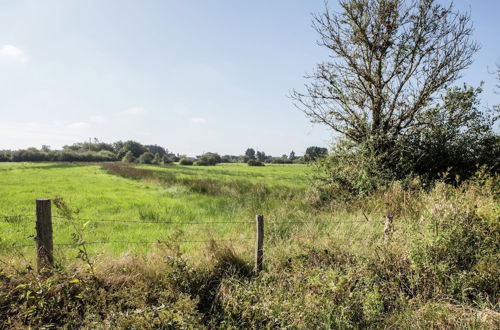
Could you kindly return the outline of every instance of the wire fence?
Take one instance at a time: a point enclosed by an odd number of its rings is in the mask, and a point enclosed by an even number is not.
[[[118,224],[122,223],[131,224],[156,224],[180,226],[189,225],[206,225],[206,226],[222,224],[226,225],[237,224],[241,224],[254,225],[254,222],[250,221],[189,221],[185,222],[169,221],[154,221],[140,220],[112,219],[98,219],[74,217],[75,218],[69,218],[61,216],[52,216],[53,219],[57,219],[69,223],[73,223],[76,221],[89,221],[93,223],[114,223]],[[247,238],[235,238],[216,240],[217,239],[205,240],[184,240],[168,241],[174,243],[200,243],[214,241],[231,241],[250,240],[255,238],[245,237]],[[85,242],[85,244],[106,244],[119,243],[142,244],[166,243],[167,241],[157,240],[155,241],[141,242],[127,241],[105,241]],[[272,226],[291,224],[324,224],[323,222],[317,221],[267,221],[265,225],[274,225]],[[9,219],[31,218],[35,218],[36,214],[12,214],[8,215],[0,215],[0,219],[9,222]],[[342,224],[365,223],[369,223],[369,221],[362,219],[364,220],[338,220],[325,222],[327,224]],[[75,243],[57,243],[53,246],[64,246],[75,245]],[[34,246],[33,244],[29,245],[24,244],[10,246],[10,248],[15,247],[30,247]],[[294,236],[294,238],[306,238],[305,236]],[[335,239],[353,239],[351,238],[343,238],[335,237]],[[26,238],[30,238],[35,239],[34,234]],[[309,236],[307,238],[313,238],[315,237]]]
[[[172,244],[191,243],[238,242],[255,240],[255,272],[262,271],[264,248],[264,216],[257,215],[255,221],[201,221],[197,220],[181,221],[172,221],[172,219],[155,220],[147,219],[119,219],[98,217],[92,218],[60,214],[52,215],[50,199],[36,199],[36,214],[0,214],[0,220],[9,223],[17,223],[26,218],[36,219],[35,224],[36,233],[24,237],[32,240],[31,244],[18,240],[8,245],[0,236],[0,250],[13,251],[23,256],[21,249],[28,248],[36,248],[38,270],[54,266],[54,247],[58,249],[75,248],[83,249],[88,245],[125,244],[130,245],[150,245],[155,244],[168,246]],[[252,225],[256,226],[255,236],[225,237],[205,239],[173,239],[139,240],[96,239],[87,241],[82,228],[89,223],[97,223],[133,225],[141,225],[146,224],[166,226],[183,226]],[[356,225],[376,222],[369,220],[364,213],[364,219],[356,219],[334,220],[325,221],[320,218],[309,220],[281,220],[275,219],[265,223],[271,228],[266,235],[267,239],[276,240],[282,239],[309,240],[315,242],[319,239],[344,242],[348,244],[357,241],[370,242],[370,237],[356,237],[353,232]],[[74,226],[73,241],[69,242],[54,242],[53,235],[53,219],[58,223],[66,223]],[[320,232],[328,224],[345,225],[349,227],[341,234],[331,235],[329,231]],[[384,235],[391,232],[392,218],[390,223],[386,222],[384,230]],[[305,225],[297,228],[296,232],[291,231],[289,226],[296,224]],[[305,226],[309,224],[318,225],[315,227]]]

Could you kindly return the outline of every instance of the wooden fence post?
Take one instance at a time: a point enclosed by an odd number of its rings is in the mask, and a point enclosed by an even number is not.
[[[53,232],[52,228],[51,205],[51,199],[36,199],[36,236],[37,268],[39,272],[46,268],[51,268],[54,262],[53,253]]]
[[[264,216],[262,215],[256,215],[256,242],[255,265],[255,272],[258,273],[262,271],[263,265],[263,258],[264,228]]]

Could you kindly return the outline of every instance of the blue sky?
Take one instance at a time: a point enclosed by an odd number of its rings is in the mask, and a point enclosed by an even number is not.
[[[326,58],[327,52],[315,45],[316,35],[310,26],[311,12],[321,12],[323,0],[259,0],[249,1],[211,0],[144,1],[64,0],[0,0],[0,149],[13,149],[46,144],[56,148],[93,137],[109,142],[130,139],[162,145],[172,151],[192,155],[212,150],[224,154],[240,154],[249,146],[277,156],[294,150],[300,154],[310,145],[328,146],[332,134],[324,127],[310,124],[287,96],[291,89],[303,86],[305,73],[312,71],[316,63]],[[454,5],[461,10],[470,9],[476,30],[474,35],[482,47],[463,80],[475,85],[485,80],[484,105],[500,103],[499,96],[494,94],[495,77],[491,73],[500,58],[500,0],[457,0]]]

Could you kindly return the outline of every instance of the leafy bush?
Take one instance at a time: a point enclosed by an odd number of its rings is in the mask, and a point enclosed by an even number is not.
[[[264,166],[264,163],[258,160],[250,160],[246,163],[250,166]]]
[[[322,158],[328,155],[328,151],[327,148],[314,146],[312,146],[307,148],[304,155],[304,159],[306,162],[310,162],[315,161],[320,158]]]
[[[55,161],[80,161],[84,162],[88,161],[92,162],[111,161],[116,161],[116,156],[112,153],[108,151],[92,152],[81,152],[63,151],[61,152],[55,153]]]
[[[150,162],[153,164],[160,165],[162,162],[162,157],[160,157],[159,153],[156,153],[154,156],[153,160]]]
[[[135,158],[132,152],[130,151],[128,151],[122,159],[122,162],[127,163],[133,163],[135,160]]]
[[[99,141],[99,140],[95,138],[93,142],[86,142],[88,141],[83,142],[75,143],[71,145],[67,145],[63,146],[63,150],[65,151],[84,152],[92,151],[94,152],[98,152],[103,150],[113,152],[115,151],[113,147],[113,145]],[[43,147],[42,150],[44,149]]]
[[[144,164],[151,164],[154,158],[153,154],[150,153],[150,152],[146,152],[139,156],[138,161],[139,163]]]
[[[438,179],[441,173],[448,172],[450,180],[455,180],[458,175],[460,181],[473,176],[479,166],[488,166],[492,172],[500,172],[500,137],[492,131],[496,118],[492,112],[485,109],[480,109],[479,95],[483,89],[464,86],[460,88],[451,88],[443,98],[442,104],[437,106],[422,114],[418,119],[421,123],[433,123],[416,130],[410,131],[406,136],[398,141],[394,152],[386,161],[396,172],[399,179],[411,173],[416,174],[428,181]]]
[[[173,163],[173,161],[168,155],[164,155],[161,159],[161,164],[166,165]]]
[[[129,140],[130,141],[123,142],[119,142],[115,143],[116,147],[120,149],[117,150],[117,155],[119,159],[123,158],[128,151],[132,152],[133,156],[137,158],[148,151],[148,150],[145,146],[138,142]]]
[[[5,152],[0,152],[0,162],[7,162],[11,161],[11,153],[7,151],[3,151]]]
[[[161,157],[167,155],[167,151],[162,147],[157,145],[146,145],[145,147],[147,148],[149,152],[156,155],[157,154]]]
[[[207,166],[213,166],[217,164],[222,162],[222,160],[219,154],[210,152],[206,152],[208,153],[204,153],[196,163],[196,165]]]
[[[26,161],[47,161],[51,158],[49,154],[45,152],[42,152],[34,148],[29,148],[31,149],[24,150],[20,150],[12,153],[11,158],[11,160],[15,162]]]
[[[179,162],[180,165],[193,165],[193,161],[191,159],[185,158],[181,158]]]
[[[314,183],[311,193],[314,197],[314,203],[318,205],[331,200],[342,200],[359,199],[364,197],[378,189],[388,186],[393,179],[393,175],[391,171],[382,166],[383,162],[380,161],[373,149],[370,148],[370,144],[364,145],[353,143],[347,140],[339,140],[328,157],[322,158],[314,163],[315,170]]]

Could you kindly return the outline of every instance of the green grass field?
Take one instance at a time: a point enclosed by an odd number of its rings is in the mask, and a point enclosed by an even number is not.
[[[72,220],[66,219],[53,203],[53,221],[55,250],[61,259],[73,255],[76,248],[72,235],[77,227],[82,232],[88,248],[93,254],[104,253],[118,254],[127,251],[142,252],[147,251],[155,244],[142,244],[147,242],[166,241],[181,241],[180,246],[191,255],[199,253],[205,242],[197,241],[237,239],[230,244],[242,252],[251,254],[255,229],[254,220],[256,214],[264,214],[266,219],[266,242],[277,244],[295,235],[299,239],[308,239],[319,230],[325,230],[329,222],[336,225],[327,232],[339,231],[353,238],[353,223],[336,223],[331,221],[343,215],[315,211],[303,201],[310,182],[311,169],[304,165],[273,165],[262,167],[252,167],[242,164],[221,164],[213,167],[175,165],[162,167],[145,165],[135,167],[153,171],[155,178],[130,179],[111,174],[98,164],[44,163],[0,163],[0,229],[3,234],[0,243],[2,254],[10,254],[13,246],[33,244],[35,198],[61,198],[75,212]],[[32,257],[33,248],[29,246],[18,249]],[[355,229],[363,229],[364,235],[367,229],[374,230],[374,226],[364,226],[361,222]],[[314,225],[308,230],[308,224],[299,224],[300,220]],[[175,224],[162,224],[153,222],[172,222]]]

